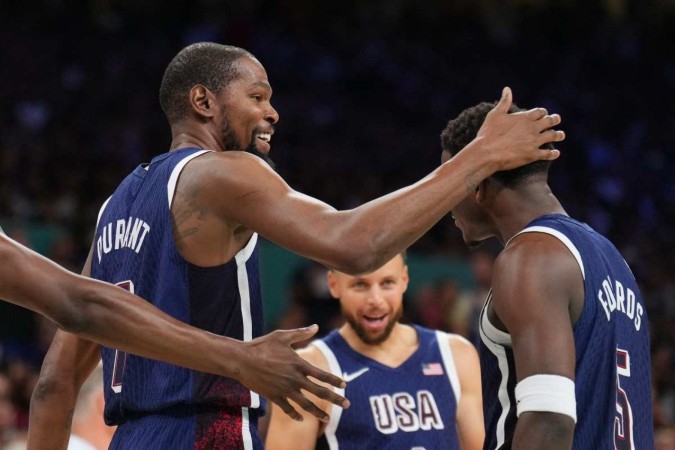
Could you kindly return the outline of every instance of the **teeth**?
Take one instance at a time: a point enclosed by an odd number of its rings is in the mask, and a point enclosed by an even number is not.
[[[258,138],[266,142],[270,142],[271,140],[271,133],[259,133],[255,136]]]

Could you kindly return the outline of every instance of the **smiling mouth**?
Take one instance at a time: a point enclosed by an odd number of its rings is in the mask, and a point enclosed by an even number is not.
[[[256,133],[255,137],[258,139],[259,139],[268,144],[271,142],[272,133]]]
[[[363,316],[364,321],[365,323],[365,327],[369,329],[377,329],[381,327],[387,323],[388,314],[384,314],[379,316]]]

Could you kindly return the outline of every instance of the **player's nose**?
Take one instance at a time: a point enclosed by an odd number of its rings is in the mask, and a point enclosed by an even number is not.
[[[266,112],[265,120],[273,124],[279,123],[278,122],[280,118],[280,117],[278,113],[274,107],[270,104]]]
[[[370,291],[368,298],[368,303],[373,305],[377,305],[383,302],[384,302],[384,297],[382,289],[378,287],[373,287]]]

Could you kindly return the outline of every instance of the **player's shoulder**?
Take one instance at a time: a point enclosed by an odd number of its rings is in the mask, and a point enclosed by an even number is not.
[[[450,349],[454,359],[461,358],[468,358],[473,356],[477,356],[476,346],[467,339],[459,334],[425,328],[418,326],[417,329],[425,330],[434,333],[439,342],[439,345],[447,345]]]
[[[224,165],[242,166],[261,167],[267,166],[268,165],[260,158],[246,151],[234,150],[232,151],[213,151],[205,153],[199,157],[194,159],[195,163],[201,162],[204,165],[215,165],[219,166]]]
[[[193,175],[195,179],[202,181],[207,181],[212,178],[217,178],[222,180],[233,179],[241,180],[253,177],[260,176],[259,174],[272,171],[268,164],[258,157],[245,151],[210,151],[190,160],[183,168],[181,178],[185,175]]]
[[[510,280],[518,274],[522,280],[531,279],[535,276],[552,277],[558,277],[562,274],[578,271],[578,264],[575,257],[567,246],[560,238],[548,233],[538,232],[526,232],[514,236],[500,253],[495,260],[493,271],[493,287],[501,275]]]
[[[272,170],[270,166],[259,157],[243,151],[227,151],[223,152],[209,152],[189,161],[183,169],[178,183],[183,189],[202,193],[199,195],[221,202],[228,199],[236,200],[235,205],[241,206],[240,197],[255,192],[259,192],[263,184],[268,189],[274,187],[276,182],[280,182],[280,177]],[[225,191],[229,195],[222,195]]]
[[[446,333],[447,339],[447,343],[449,346],[455,359],[469,358],[474,356],[477,357],[477,351],[475,347],[469,340],[462,336],[458,334],[450,333]]]
[[[323,370],[327,371],[329,368],[329,364],[326,357],[316,344],[316,340],[305,347],[297,350],[297,354],[305,360],[311,364]]]

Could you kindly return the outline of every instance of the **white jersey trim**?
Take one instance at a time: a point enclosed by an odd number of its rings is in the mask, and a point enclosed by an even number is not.
[[[449,341],[451,336],[463,339],[459,335],[451,334],[453,335],[437,330],[435,332],[437,342],[448,379],[453,390],[457,405],[459,405],[461,394],[461,386]]]
[[[238,266],[246,263],[251,256],[257,244],[258,233],[253,233],[247,244],[235,255],[235,261]]]
[[[559,231],[549,227],[539,226],[533,226],[525,229],[516,234],[516,236],[520,234],[531,232],[536,232],[548,234],[553,236],[559,239],[569,250],[575,258],[580,268],[582,276],[585,281],[585,271],[582,259],[580,254],[578,250],[568,237]]]
[[[243,328],[243,341],[252,341],[252,321],[250,292],[248,275],[246,263],[252,254],[257,242],[257,233],[254,233],[244,248],[235,255],[235,259],[237,266],[237,277],[240,296],[241,312]],[[251,408],[260,408],[260,395],[250,390],[251,402]]]
[[[497,328],[489,320],[487,312],[491,297],[491,291],[487,298],[483,310],[486,312],[480,316],[480,328],[487,338],[496,344],[506,346],[511,346],[512,342],[510,334]]]
[[[96,229],[97,229],[104,211],[112,197],[111,195],[102,205],[99,211],[96,224]]]
[[[169,209],[171,209],[172,204],[178,179],[185,165],[193,159],[207,152],[211,152],[213,150],[201,150],[187,156],[178,163],[174,168],[171,174],[167,185],[167,189],[168,201]]]
[[[249,413],[249,408],[245,407],[242,407],[242,438],[244,450],[253,450],[253,441],[250,428]]]
[[[332,405],[329,422],[324,431],[330,450],[339,450],[339,444],[336,436],[336,432],[338,427],[342,412],[342,408],[336,405]],[[314,345],[324,356],[327,360],[330,372],[338,377],[342,377],[342,372],[338,361],[332,350],[321,340],[315,340],[309,345]],[[337,394],[344,396],[345,390],[340,388],[333,388]]]
[[[501,448],[505,441],[505,422],[512,406],[508,394],[507,387],[509,376],[509,369],[505,349],[486,336],[483,326],[479,326],[479,330],[481,339],[491,353],[497,358],[501,376],[500,384],[498,393],[498,397],[502,410],[496,426],[497,444],[496,449]],[[487,316],[487,301],[481,316]],[[481,323],[484,323],[483,317],[481,317]]]

